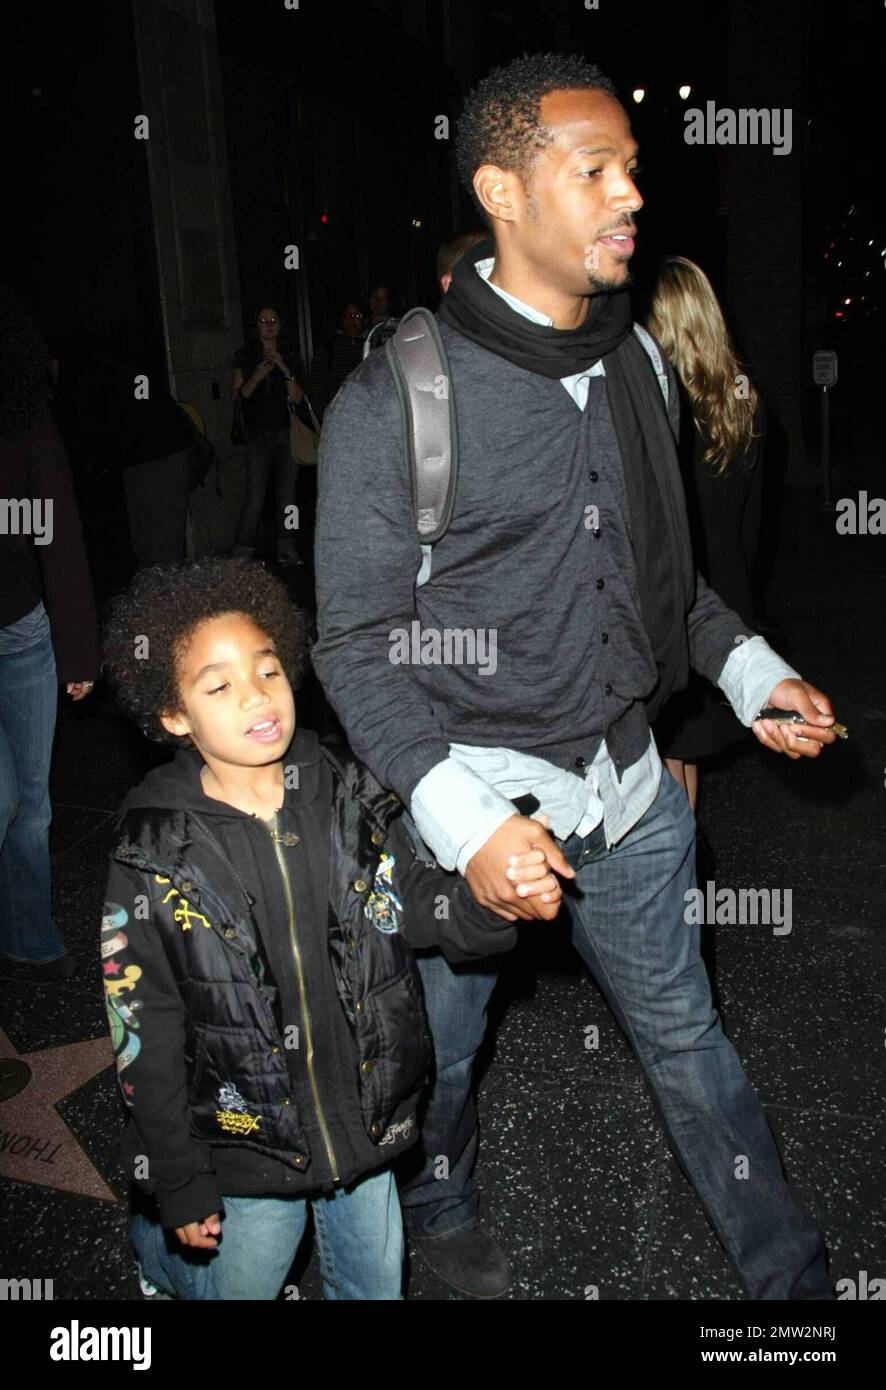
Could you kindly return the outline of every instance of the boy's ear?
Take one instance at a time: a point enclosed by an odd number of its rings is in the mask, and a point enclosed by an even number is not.
[[[182,737],[191,733],[191,727],[185,713],[173,714],[162,712],[159,716],[160,722],[166,731],[175,736]]]

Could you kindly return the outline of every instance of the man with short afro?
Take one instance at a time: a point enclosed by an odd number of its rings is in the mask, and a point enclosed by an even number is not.
[[[459,175],[477,209],[490,226],[492,221],[473,188],[473,173],[484,163],[495,164],[515,171],[525,179],[539,151],[552,141],[554,135],[541,119],[540,99],[557,90],[599,89],[615,96],[616,88],[599,68],[577,55],[542,53],[523,56],[491,70],[468,95],[456,128],[455,156]]]
[[[443,535],[421,548],[408,484],[414,469],[394,379],[383,355],[374,354],[350,377],[324,421],[316,547],[319,640],[313,651],[318,674],[355,751],[402,800],[436,862],[462,874],[476,902],[507,920],[554,919],[561,901],[547,892],[527,903],[513,883],[512,856],[537,851],[560,887],[575,946],[625,1029],[652,1089],[670,1140],[753,1299],[833,1298],[821,1233],[785,1177],[763,1110],[713,1006],[696,925],[683,918],[694,880],[695,823],[685,794],[663,767],[650,725],[671,693],[685,686],[690,666],[722,691],[739,719],[767,748],[793,758],[818,756],[835,739],[831,704],[726,606],[696,573],[674,440],[678,411],[677,380],[660,347],[634,320],[628,291],[644,201],[638,143],[609,79],[580,57],[539,54],[497,68],[467,97],[456,141],[459,170],[492,234],[460,256],[437,314],[446,400],[457,426],[458,468]],[[479,1144],[470,1068],[483,1038],[492,974],[459,976],[437,957],[419,962],[438,1062],[436,1083],[424,1119],[426,1165],[404,1190],[404,1210],[420,1254],[451,1287],[486,1298],[504,1293],[512,1276],[507,1258],[481,1223],[473,1169]],[[497,665],[428,659],[392,662],[391,632],[469,633],[496,641]],[[416,432],[429,468],[438,464],[441,444],[430,428]],[[800,728],[756,717],[769,705],[801,715]],[[735,1182],[734,1153],[747,1154],[752,1181]]]

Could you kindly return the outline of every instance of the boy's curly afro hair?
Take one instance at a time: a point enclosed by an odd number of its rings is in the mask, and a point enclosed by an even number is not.
[[[290,597],[284,585],[255,560],[213,557],[179,564],[151,566],[138,572],[126,590],[107,605],[104,628],[104,668],[123,710],[132,717],[146,735],[156,741],[179,745],[189,740],[169,734],[160,723],[160,713],[181,710],[179,683],[180,660],[190,637],[201,623],[226,613],[239,613],[250,619],[272,639],[291,685],[298,686],[307,661],[308,631],[306,618]]]
[[[553,138],[540,119],[540,100],[554,91],[588,89],[599,89],[616,97],[615,85],[597,68],[578,55],[542,53],[522,56],[492,70],[467,96],[456,132],[456,162],[462,181],[485,220],[489,220],[473,189],[473,176],[478,168],[488,163],[517,172],[526,181],[537,154]]]

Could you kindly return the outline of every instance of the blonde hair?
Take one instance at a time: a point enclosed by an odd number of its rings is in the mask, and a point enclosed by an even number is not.
[[[685,387],[696,425],[707,443],[702,461],[723,475],[737,455],[747,449],[754,437],[754,420],[758,404],[757,391],[741,369],[717,298],[708,278],[698,265],[683,257],[667,257],[660,268],[647,321],[650,332],[659,340]],[[744,394],[737,392],[737,378],[744,376]]]

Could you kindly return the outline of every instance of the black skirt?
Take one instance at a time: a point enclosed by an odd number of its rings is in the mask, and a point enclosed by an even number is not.
[[[680,457],[696,565],[717,595],[738,614],[750,634],[754,632],[753,572],[759,543],[762,497],[762,449],[765,432],[765,413],[761,402],[754,423],[755,438],[745,452],[733,460],[725,474],[718,474],[702,462],[707,443],[695,425],[686,395],[681,391],[681,420]],[[693,671],[687,689],[674,695],[666,704],[654,726],[655,738],[662,756],[691,762],[715,754],[750,735],[737,718],[721,690]]]

